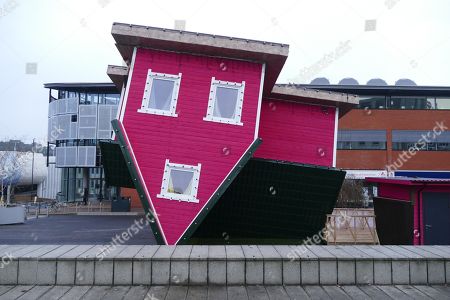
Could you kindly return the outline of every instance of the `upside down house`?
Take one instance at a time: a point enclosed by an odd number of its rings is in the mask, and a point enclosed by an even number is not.
[[[135,188],[145,211],[155,217],[151,226],[157,242],[161,244],[204,243],[239,243],[243,242],[268,243],[284,241],[299,241],[323,228],[327,212],[331,214],[346,172],[335,169],[337,120],[357,103],[357,96],[338,93],[324,92],[275,83],[288,55],[289,45],[229,37],[125,24],[113,23],[112,34],[119,51],[127,66],[108,66],[108,75],[121,90],[121,99],[116,120],[113,120],[114,135],[111,143],[101,144],[108,184]]]

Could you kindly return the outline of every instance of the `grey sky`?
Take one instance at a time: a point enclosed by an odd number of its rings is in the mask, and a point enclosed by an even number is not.
[[[334,0],[242,1],[230,0],[225,2],[198,0],[191,1],[135,0],[0,0],[0,139],[19,138],[29,141],[34,137],[41,141],[45,140],[47,125],[48,93],[42,84],[48,82],[77,82],[108,81],[105,68],[109,64],[122,64],[121,59],[110,34],[112,22],[119,22],[173,28],[175,19],[187,20],[187,30],[285,43],[290,44],[290,55],[278,81],[305,83],[318,76],[325,76],[334,84],[344,77],[355,77],[361,84],[374,77],[384,78],[390,85],[400,78],[410,78],[422,85],[450,85],[450,0]]]

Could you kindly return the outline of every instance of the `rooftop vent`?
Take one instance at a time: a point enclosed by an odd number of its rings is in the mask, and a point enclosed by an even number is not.
[[[330,82],[327,78],[323,77],[319,77],[314,79],[309,83],[312,85],[329,85],[330,83]]]
[[[396,87],[397,86],[417,86],[417,84],[413,81],[410,79],[400,79],[395,82]]]
[[[177,30],[182,30],[182,31],[186,30],[186,20],[175,20],[174,23],[174,29]]]
[[[352,78],[345,78],[341,80],[340,80],[338,84],[341,85],[359,85],[358,81],[356,79]]]
[[[370,79],[367,83],[367,85],[374,86],[387,86],[387,84],[385,80],[378,78],[372,78],[374,79]]]

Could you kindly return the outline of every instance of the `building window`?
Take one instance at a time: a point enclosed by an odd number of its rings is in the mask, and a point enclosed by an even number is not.
[[[450,151],[450,143],[425,143],[403,142],[393,142],[392,145],[392,150],[397,151],[407,151],[411,149],[415,150],[416,151]]]
[[[434,99],[432,99],[425,97],[395,97],[391,96],[388,102],[388,105],[389,109],[394,109],[417,110],[422,110],[433,109],[435,105],[434,104]]]
[[[104,99],[102,103],[109,105],[115,105],[119,103],[120,99],[120,94],[105,94],[103,95]]]
[[[361,97],[360,99],[358,108],[363,109],[378,109],[401,110],[423,110],[446,109],[450,109],[450,98],[438,98],[427,96],[372,96],[370,97]]]
[[[217,80],[213,77],[212,79],[208,104],[207,114],[204,118],[205,121],[210,121],[238,125],[243,125],[241,118],[243,103],[245,84],[245,80],[241,83],[223,81]]]
[[[435,101],[436,105],[436,109],[450,109],[450,98],[436,98]]]
[[[337,149],[340,150],[386,150],[386,130],[339,130],[337,140]]]
[[[445,131],[435,134],[432,130],[431,132],[427,131],[401,130],[392,130],[392,150],[401,151],[408,151],[409,149],[413,149],[417,151],[450,151],[450,131]]]
[[[157,196],[159,198],[198,203],[197,195],[201,166],[200,162],[197,166],[170,163],[168,158],[165,163],[165,167],[163,177],[161,191]]]
[[[385,109],[386,107],[386,97],[384,96],[372,96],[374,97],[366,98],[362,98],[361,96],[359,103],[359,108],[364,109]]]
[[[87,99],[86,104],[98,104],[99,102],[99,95],[96,93],[88,93],[87,95]]]
[[[149,68],[141,107],[137,112],[168,116],[177,117],[176,110],[176,105],[182,74],[175,75],[159,73],[153,73]]]

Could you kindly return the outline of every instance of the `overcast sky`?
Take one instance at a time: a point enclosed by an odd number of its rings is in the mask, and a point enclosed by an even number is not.
[[[192,0],[186,1],[158,0],[0,0],[0,139],[17,138],[29,141],[34,137],[41,141],[45,140],[47,125],[48,93],[43,84],[49,82],[93,82],[110,81],[105,72],[108,64],[123,64],[110,34],[112,21],[160,27],[173,28],[175,19],[186,20],[186,30],[285,43],[290,44],[290,56],[277,82],[309,83],[314,77],[327,77],[333,84],[345,77],[353,77],[363,84],[371,78],[380,77],[392,85],[398,78],[410,78],[420,85],[450,85],[450,0],[326,0],[304,1],[300,0],[278,1],[222,1]]]

